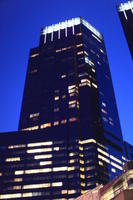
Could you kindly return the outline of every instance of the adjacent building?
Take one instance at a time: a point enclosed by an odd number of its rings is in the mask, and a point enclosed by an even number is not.
[[[133,160],[133,145],[129,144],[128,142],[124,141],[125,150],[126,154],[126,158],[129,160]]]
[[[0,141],[1,145],[0,150],[1,159],[0,174],[1,185],[0,190],[0,199],[21,199],[25,198],[30,199],[72,199],[87,191],[86,190],[94,188],[98,185],[105,184],[121,172],[126,158],[118,114],[106,52],[104,41],[103,37],[100,32],[85,20],[80,17],[42,28],[38,47],[30,49],[28,65],[19,124],[19,131],[15,133],[6,133],[0,135]]]
[[[125,35],[128,45],[132,58],[133,60],[133,1],[131,1],[133,0],[129,1],[125,3],[121,3],[121,4],[117,6],[117,9],[120,19]]]
[[[100,185],[94,189],[92,190],[90,190],[83,195],[75,199],[78,200],[86,200],[90,199],[97,200],[132,200],[133,196],[133,161],[129,161],[125,164],[124,168],[123,173],[122,173],[117,177],[116,177],[110,182],[104,186]]]

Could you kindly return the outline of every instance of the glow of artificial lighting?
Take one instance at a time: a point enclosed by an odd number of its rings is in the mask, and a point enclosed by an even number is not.
[[[125,3],[121,3],[118,7],[118,11],[123,12],[126,10],[132,9],[131,10],[133,13],[133,1],[129,1]]]
[[[63,22],[59,22],[58,24],[54,24],[50,26],[46,26],[46,27],[42,29],[42,33],[41,34],[46,36],[46,35],[46,34],[51,33],[57,31],[58,31],[58,39],[60,39],[60,30],[70,28],[68,27],[72,27],[73,34],[75,34],[74,26],[77,25],[82,24],[97,36],[101,39],[102,39],[102,36],[99,31],[95,28],[89,23],[85,20],[80,18],[72,18],[71,20],[67,20]],[[44,43],[46,43],[46,37],[45,38]],[[66,35],[67,37],[67,34]]]

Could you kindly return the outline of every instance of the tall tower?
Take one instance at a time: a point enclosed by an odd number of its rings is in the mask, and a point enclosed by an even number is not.
[[[124,150],[123,141],[117,110],[112,83],[103,36],[91,25],[85,20],[81,18],[76,18],[43,28],[42,27],[39,46],[30,50],[29,59],[19,124],[19,134],[11,136],[1,136],[0,144],[9,146],[1,148],[5,158],[1,161],[5,167],[1,174],[5,174],[6,180],[11,182],[11,195],[5,193],[6,187],[9,194],[7,185],[3,183],[0,190],[1,194],[0,199],[10,197],[14,197],[12,193],[16,189],[20,190],[18,196],[24,197],[44,199],[71,199],[76,197],[83,193],[87,190],[95,187],[99,184],[105,184],[122,171]],[[15,182],[16,178],[21,178],[21,182],[17,187]],[[15,166],[12,171],[8,172],[9,167]],[[16,159],[11,155],[18,155]],[[6,138],[9,137],[8,144]]]
[[[133,60],[133,0],[132,0],[130,1],[129,1],[125,3],[121,3],[121,4],[117,6],[117,9],[120,19],[125,35],[128,45],[132,58]]]

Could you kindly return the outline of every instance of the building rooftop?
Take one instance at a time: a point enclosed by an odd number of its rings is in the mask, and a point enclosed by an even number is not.
[[[69,27],[74,27],[76,25],[83,24],[85,26],[97,36],[101,39],[103,39],[102,34],[93,26],[81,17],[76,17],[78,18],[74,18],[67,20],[66,20],[62,22],[56,23],[58,24],[53,24],[49,26],[47,26],[43,28],[42,27],[41,34],[44,35],[48,33],[50,33],[61,30],[62,29],[67,29]]]

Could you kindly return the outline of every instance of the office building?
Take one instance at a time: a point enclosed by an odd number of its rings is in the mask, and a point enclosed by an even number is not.
[[[5,140],[10,137],[8,133],[6,139],[3,133],[1,136],[2,147],[1,148],[1,155],[5,155],[2,159],[1,178],[3,187],[0,190],[0,199],[9,199],[18,194],[17,198],[42,199],[72,199],[84,193],[86,190],[94,188],[100,184],[105,184],[121,172],[125,161],[124,145],[120,125],[112,83],[103,37],[100,32],[85,20],[81,18],[76,18],[46,27],[41,29],[40,41],[39,46],[30,50],[28,66],[23,97],[19,125],[19,132],[11,135],[13,139]],[[20,183],[16,184],[15,180],[21,179]],[[8,166],[14,166],[10,172]],[[8,187],[10,179],[11,185]],[[7,186],[4,185],[7,180]]]
[[[120,19],[125,35],[128,45],[132,58],[133,60],[133,1],[131,1],[133,0],[129,1],[125,3],[121,3],[121,4],[117,6],[117,9]]]

